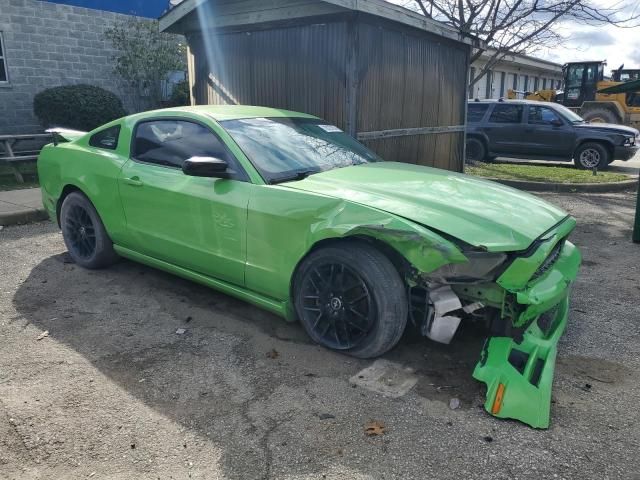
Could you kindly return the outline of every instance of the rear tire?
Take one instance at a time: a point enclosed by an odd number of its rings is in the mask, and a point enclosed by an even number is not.
[[[63,201],[60,214],[60,223],[64,241],[70,256],[76,264],[88,269],[97,269],[106,267],[116,262],[118,257],[113,248],[113,243],[109,237],[99,216],[93,205],[86,196],[79,192],[72,192]]]
[[[485,146],[483,142],[477,138],[473,137],[466,139],[466,162],[474,162],[485,161],[487,155],[487,151]]]
[[[574,155],[574,165],[580,169],[591,169],[596,168],[599,170],[603,170],[607,168],[611,160],[611,156],[609,152],[602,144],[590,142],[586,142],[578,147]]]
[[[612,111],[606,108],[593,108],[587,110],[582,114],[582,118],[586,121],[590,123],[604,123],[621,124],[620,120],[616,114]]]
[[[400,339],[407,323],[408,307],[404,282],[395,267],[387,257],[367,243],[351,241],[318,249],[305,258],[295,274],[293,286],[294,305],[299,319],[313,341],[328,348],[361,358],[370,358],[380,356],[394,347]]]

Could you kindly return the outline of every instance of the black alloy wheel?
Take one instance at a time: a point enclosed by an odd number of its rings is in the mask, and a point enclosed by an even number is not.
[[[71,253],[83,259],[89,259],[94,255],[96,248],[96,234],[94,225],[87,211],[81,206],[77,205],[73,205],[68,213],[65,217],[65,224],[63,228],[66,238],[68,238],[68,246]]]
[[[94,269],[106,267],[118,261],[118,256],[114,250],[112,242],[105,228],[99,215],[90,200],[82,193],[77,190],[68,194],[64,199],[61,206],[59,218],[64,241],[70,256],[75,263],[85,268]]]
[[[293,301],[298,318],[313,341],[328,348],[361,358],[372,358],[383,354],[395,346],[404,332],[408,316],[408,306],[405,283],[398,270],[387,256],[371,244],[365,241],[348,239],[314,250],[302,261],[295,273],[292,286]]]
[[[374,326],[376,310],[370,291],[365,282],[359,274],[344,264],[337,262],[331,262],[318,265],[310,271],[303,281],[302,288],[304,302],[302,307],[305,323],[310,325],[315,337],[321,339],[321,343],[330,348],[338,350],[344,350],[352,348],[360,343]]]

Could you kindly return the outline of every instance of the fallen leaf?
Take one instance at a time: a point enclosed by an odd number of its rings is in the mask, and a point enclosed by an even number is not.
[[[38,341],[42,340],[44,338],[49,336],[49,330],[42,332],[37,338]]]
[[[266,357],[271,359],[275,359],[279,357],[279,352],[274,349],[273,349],[266,353]]]
[[[385,434],[385,427],[383,423],[376,421],[370,421],[364,425],[364,433],[368,436],[377,436]]]

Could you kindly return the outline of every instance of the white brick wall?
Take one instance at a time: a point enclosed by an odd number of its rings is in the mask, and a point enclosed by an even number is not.
[[[506,98],[508,89],[513,89],[513,84],[514,76],[516,76],[518,81],[516,90],[521,91],[525,89],[525,76],[527,79],[527,91],[533,91],[536,77],[538,80],[538,90],[542,90],[543,80],[546,78],[547,88],[552,88],[549,83],[553,81],[553,88],[556,88],[557,82],[562,80],[562,74],[555,69],[550,68],[548,69],[534,68],[514,62],[501,62],[492,70],[491,83],[488,96],[486,87],[488,78],[486,75],[469,89],[469,98],[480,98],[478,99],[492,98],[496,99],[502,96]],[[477,76],[483,67],[483,63],[479,62],[475,62],[472,66],[475,70]],[[505,78],[504,91],[501,93],[501,85],[502,71],[506,74]]]

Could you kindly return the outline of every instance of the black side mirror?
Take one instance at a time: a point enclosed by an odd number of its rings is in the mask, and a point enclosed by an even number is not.
[[[184,174],[191,176],[219,178],[229,178],[229,172],[227,172],[228,165],[226,161],[219,158],[211,157],[192,157],[184,161],[182,168]]]
[[[559,127],[563,125],[563,122],[559,119],[553,119],[555,120],[551,120],[550,124],[555,127]]]

